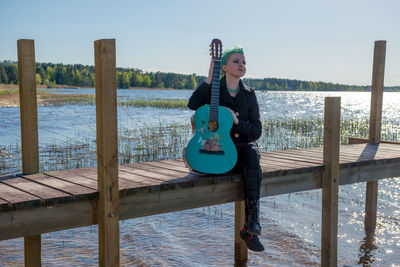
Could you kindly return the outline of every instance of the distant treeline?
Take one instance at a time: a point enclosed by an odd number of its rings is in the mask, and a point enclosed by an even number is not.
[[[117,88],[124,88],[134,87],[155,88],[194,89],[207,78],[193,74],[189,75],[183,74],[156,72],[144,72],[140,69],[126,68],[117,68]],[[44,85],[50,88],[56,85],[67,85],[81,87],[94,87],[94,66],[83,65],[79,64],[70,65],[47,63],[36,63],[36,79],[38,84]],[[245,78],[244,82],[248,85],[258,90],[285,91],[370,91],[371,86],[347,85],[332,83],[273,78],[255,79]],[[18,80],[18,69],[17,62],[9,61],[0,61],[0,83],[9,84],[17,84]],[[385,91],[400,91],[400,86],[394,86],[392,87],[385,87]]]

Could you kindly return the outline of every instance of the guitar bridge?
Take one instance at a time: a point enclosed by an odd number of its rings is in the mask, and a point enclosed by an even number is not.
[[[223,155],[225,154],[224,151],[221,150],[217,151],[212,151],[204,149],[201,149],[199,150],[200,154],[204,154],[217,155]]]

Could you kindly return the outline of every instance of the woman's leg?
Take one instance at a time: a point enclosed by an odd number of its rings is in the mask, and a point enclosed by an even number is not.
[[[262,177],[262,173],[259,162],[260,156],[258,148],[255,142],[238,144],[238,155],[244,184],[245,202],[245,214],[246,212],[245,224],[241,232],[242,239],[244,239],[248,248],[257,251],[263,251],[264,249],[258,238],[261,232],[261,228],[259,214],[259,206],[260,190]]]

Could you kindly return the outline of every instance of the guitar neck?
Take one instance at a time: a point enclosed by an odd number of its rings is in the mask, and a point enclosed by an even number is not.
[[[220,88],[220,65],[221,61],[219,60],[214,60],[214,65],[212,79],[211,99],[210,112],[210,120],[214,121],[218,121],[219,94]]]

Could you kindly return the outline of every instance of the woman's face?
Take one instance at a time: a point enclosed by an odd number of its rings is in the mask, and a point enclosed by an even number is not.
[[[246,72],[246,62],[245,57],[243,54],[237,53],[233,53],[229,58],[226,64],[222,66],[222,68],[225,72],[227,76],[229,75],[234,77],[236,78],[240,78],[244,76]]]

